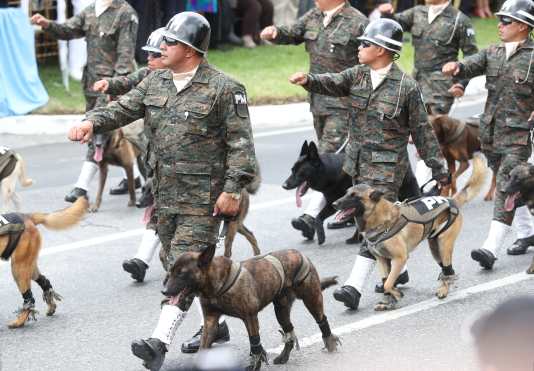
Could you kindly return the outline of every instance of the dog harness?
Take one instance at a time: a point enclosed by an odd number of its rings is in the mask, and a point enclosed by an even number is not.
[[[11,150],[9,148],[0,146],[0,181],[9,176],[14,171],[16,164],[18,160],[15,153]]]
[[[0,215],[0,236],[8,235],[9,239],[6,247],[2,253],[0,259],[4,260],[8,260],[11,256],[15,250],[21,237],[21,236],[25,229],[24,219],[20,214],[16,213],[9,213]]]
[[[365,235],[369,247],[372,248],[381,243],[391,238],[401,231],[408,223],[413,223],[422,224],[424,228],[421,240],[426,239],[435,239],[452,225],[459,213],[459,209],[455,202],[452,198],[447,198],[439,196],[434,196],[430,197],[424,197],[414,200],[402,203],[397,203],[395,206],[399,208],[399,217],[393,225],[389,228],[373,230],[366,232]],[[449,214],[446,222],[440,225],[435,229],[431,229],[436,218],[446,210]]]
[[[242,266],[244,262],[233,262],[228,277],[223,285],[216,295],[218,297],[223,295],[232,288],[237,281],[242,271],[247,269]],[[279,259],[270,254],[255,256],[251,259],[258,260],[265,259],[274,267],[280,279],[280,286],[277,294],[279,294],[284,288],[286,280],[286,276],[283,265]],[[296,286],[305,280],[311,270],[311,264],[306,256],[301,255],[301,260],[298,268],[291,282]]]

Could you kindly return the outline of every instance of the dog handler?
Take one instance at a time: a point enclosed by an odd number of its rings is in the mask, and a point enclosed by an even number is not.
[[[86,112],[96,107],[105,106],[109,100],[109,96],[97,92],[92,89],[94,82],[103,78],[128,74],[135,70],[134,52],[138,25],[138,20],[135,10],[124,0],[97,0],[79,14],[60,24],[50,20],[38,13],[32,16],[31,22],[42,27],[45,32],[58,39],[65,40],[80,38],[85,36],[87,44],[87,63],[83,71],[82,82],[86,104]],[[87,154],[77,181],[74,187],[65,197],[65,201],[74,202],[79,196],[86,196],[91,181],[98,171],[95,156],[95,145],[89,141]],[[139,176],[139,170],[134,166],[137,171],[136,176]]]
[[[419,88],[413,79],[401,71],[394,61],[401,51],[403,32],[402,27],[395,21],[388,19],[380,19],[370,23],[360,38],[359,60],[362,64],[345,70],[340,73],[312,74],[296,73],[290,77],[290,82],[303,86],[307,91],[334,96],[350,96],[353,120],[349,130],[349,138],[343,170],[352,176],[355,183],[365,183],[382,192],[389,201],[398,200],[398,192],[409,165],[407,150],[408,139],[410,134],[421,156],[432,171],[435,179],[446,185],[449,179],[439,145],[428,122],[427,115]],[[342,302],[351,309],[357,309],[365,281],[374,268],[376,260],[363,244],[349,278],[343,286],[334,292],[335,299]]]
[[[510,171],[517,165],[526,162],[531,154],[531,135],[534,104],[532,97],[534,90],[534,43],[530,36],[534,23],[534,2],[530,0],[507,0],[496,14],[499,18],[498,30],[502,44],[491,46],[460,62],[449,62],[443,66],[443,74],[466,78],[485,74],[488,93],[485,111],[480,120],[480,137],[482,150],[488,159],[489,165],[497,176],[496,196],[492,221],[488,235],[482,247],[471,251],[471,257],[486,269],[492,269],[514,218],[514,210],[506,211],[504,186],[508,180]]]
[[[210,25],[203,16],[192,12],[183,12],[174,16],[167,25],[161,49],[163,63],[169,70],[154,71],[131,91],[106,107],[97,109],[87,114],[87,119],[69,130],[69,139],[87,142],[93,134],[111,130],[127,124],[135,119],[144,117],[149,141],[149,152],[154,155],[155,165],[154,187],[156,227],[166,258],[165,267],[170,270],[179,254],[186,251],[203,251],[206,247],[216,243],[221,215],[235,216],[239,209],[241,189],[252,181],[256,173],[256,160],[245,90],[242,85],[210,66],[205,59],[210,37]],[[176,303],[163,305],[157,326],[150,338],[132,342],[132,352],[144,361],[144,365],[151,370],[159,370],[164,360],[165,354],[192,303],[194,294],[189,292]],[[256,339],[250,339],[253,347]]]

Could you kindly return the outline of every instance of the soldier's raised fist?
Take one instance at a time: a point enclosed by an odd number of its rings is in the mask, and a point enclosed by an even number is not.
[[[377,8],[380,13],[385,14],[392,14],[394,10],[392,4],[388,3],[386,3],[379,5],[378,8]]]
[[[455,62],[447,62],[442,68],[442,73],[445,75],[449,76],[453,76],[457,75],[460,71],[460,67],[459,63]]]
[[[50,22],[47,18],[38,13],[36,13],[30,18],[31,23],[43,27],[41,28],[46,28],[49,26]]]
[[[297,72],[290,76],[289,80],[292,84],[299,85],[306,85],[308,81],[308,75],[302,72]]]
[[[88,142],[91,140],[93,133],[93,123],[87,120],[82,122],[75,125],[69,129],[68,135],[68,139],[72,141],[78,141],[83,144]]]
[[[276,27],[271,25],[272,26],[268,26],[263,29],[260,34],[260,38],[264,40],[272,40],[276,38],[277,36],[277,31]]]
[[[464,93],[465,90],[463,85],[459,83],[455,83],[448,91],[450,93],[455,97],[461,97],[465,94]]]
[[[93,85],[93,90],[97,92],[105,93],[109,87],[109,82],[106,80],[104,79],[96,81]]]

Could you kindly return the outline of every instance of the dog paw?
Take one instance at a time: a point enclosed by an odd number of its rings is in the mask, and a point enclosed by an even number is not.
[[[386,294],[382,300],[378,303],[375,306],[374,310],[377,311],[384,311],[391,310],[395,309],[397,304],[398,300],[396,299],[391,295]]]
[[[99,206],[93,205],[91,205],[88,210],[89,212],[94,213],[98,212],[99,208]]]
[[[248,371],[256,371],[260,369],[261,367],[262,362],[268,363],[266,351],[262,349],[262,352],[258,354],[251,354],[250,357],[250,361],[249,366],[245,369]]]
[[[43,300],[47,303],[48,307],[46,315],[50,316],[54,315],[57,307],[57,305],[55,301],[60,301],[62,300],[62,296],[55,292],[55,291],[51,289],[46,291],[43,294]]]
[[[135,200],[131,201],[133,200],[130,200],[127,205],[129,207],[134,207],[136,204]]]
[[[32,308],[28,309],[29,308],[22,308],[15,312],[18,314],[18,315],[16,319],[8,324],[8,327],[11,329],[19,328],[24,326],[26,322],[31,321],[31,320],[36,321],[36,315],[39,312]]]
[[[534,263],[533,265],[529,267],[526,271],[527,274],[534,274]]]
[[[339,338],[339,337],[333,334],[331,334],[331,335],[323,339],[326,350],[331,353],[337,350],[337,346],[342,344]]]

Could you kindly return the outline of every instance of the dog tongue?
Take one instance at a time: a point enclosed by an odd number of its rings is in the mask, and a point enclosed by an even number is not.
[[[297,208],[301,208],[302,206],[302,199],[303,191],[306,187],[307,186],[307,182],[304,182],[297,188],[296,193],[296,204]]]
[[[151,206],[146,207],[143,215],[142,223],[144,224],[148,224],[154,212],[155,208],[154,209],[154,204],[150,205]]]
[[[517,192],[511,195],[508,195],[505,201],[504,208],[505,206],[505,210],[509,212],[513,210],[515,206],[515,201],[519,195],[519,192]]]
[[[95,150],[94,159],[97,163],[98,162],[102,161],[103,157],[103,147],[101,146],[96,146]]]
[[[356,208],[350,208],[341,211],[336,214],[335,219],[338,222],[342,222],[349,218],[354,213],[355,209]]]

